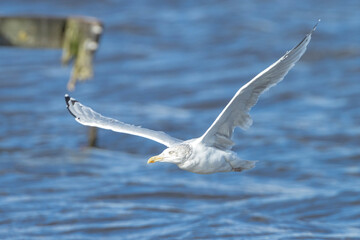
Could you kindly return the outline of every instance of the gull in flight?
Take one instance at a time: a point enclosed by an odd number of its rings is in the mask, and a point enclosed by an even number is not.
[[[317,23],[310,32],[306,35],[302,41],[278,60],[260,73],[238,90],[237,92],[213,123],[201,137],[184,141],[171,137],[165,133],[127,124],[117,120],[103,116],[66,94],[65,99],[69,112],[74,116],[76,121],[83,125],[101,128],[123,133],[140,136],[161,143],[167,147],[162,153],[149,159],[147,163],[164,162],[175,163],[181,169],[200,174],[208,174],[218,172],[224,172],[239,171],[250,169],[255,166],[255,162],[241,159],[231,149],[234,144],[232,140],[232,135],[235,127],[246,129],[251,126],[252,120],[249,114],[250,109],[255,105],[260,95],[267,90],[281,81],[304,53],[311,39],[311,35],[316,30]]]

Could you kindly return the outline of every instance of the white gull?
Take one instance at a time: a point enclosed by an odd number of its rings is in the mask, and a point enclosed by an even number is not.
[[[300,43],[274,63],[256,76],[250,81],[238,90],[237,92],[206,132],[200,137],[184,141],[171,137],[165,133],[127,124],[111,118],[105,117],[67,95],[65,95],[65,99],[69,112],[74,116],[76,121],[83,125],[112,130],[112,131],[135,135],[153,140],[168,147],[160,154],[149,159],[147,163],[162,162],[168,162],[176,164],[181,169],[200,174],[208,174],[218,172],[240,171],[250,169],[255,166],[255,162],[241,159],[231,149],[234,144],[231,139],[235,127],[246,129],[251,126],[252,120],[249,114],[250,109],[255,105],[260,95],[267,90],[281,81],[305,52],[312,35],[316,28],[317,23]]]

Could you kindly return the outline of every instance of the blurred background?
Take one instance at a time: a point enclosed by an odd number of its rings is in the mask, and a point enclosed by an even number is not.
[[[360,50],[360,1],[339,1],[238,1],[234,0],[220,1],[125,1],[107,0],[67,1],[0,1],[0,15],[93,16],[102,21],[105,27],[94,62],[94,78],[88,82],[79,84],[71,95],[104,115],[116,118],[122,121],[165,132],[180,139],[187,139],[201,136],[240,87],[298,43],[320,18],[320,23],[304,56],[280,84],[263,95],[251,112],[255,124],[247,131],[235,130],[235,152],[244,159],[259,161],[254,169],[240,173],[223,173],[208,175],[199,175],[183,171],[171,164],[146,164],[147,159],[163,150],[164,146],[149,140],[103,130],[98,131],[98,148],[87,148],[88,128],[80,125],[68,113],[63,99],[71,68],[59,66],[62,51],[0,48],[0,239],[360,239],[360,105],[359,96]]]

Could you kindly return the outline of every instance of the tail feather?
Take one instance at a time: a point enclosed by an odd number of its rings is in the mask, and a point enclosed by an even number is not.
[[[244,170],[248,170],[254,168],[256,164],[256,161],[255,161],[242,160],[237,162],[236,167],[233,168],[233,171],[240,172]]]

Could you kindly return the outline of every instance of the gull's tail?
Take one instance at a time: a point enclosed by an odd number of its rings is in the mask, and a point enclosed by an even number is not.
[[[233,171],[240,172],[244,170],[248,170],[254,168],[256,164],[257,161],[240,160],[239,160],[235,163],[237,164],[231,163],[231,165],[235,167],[233,167]]]

